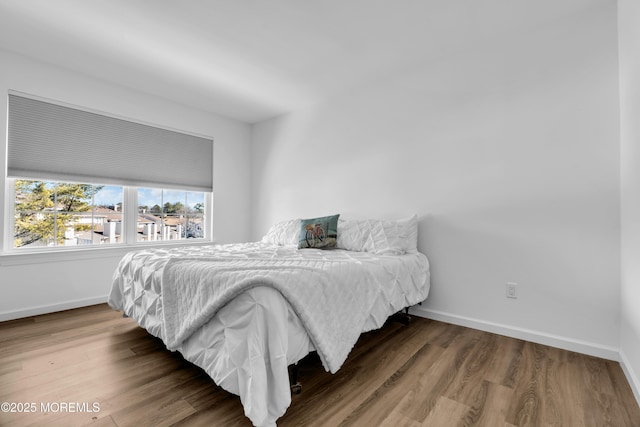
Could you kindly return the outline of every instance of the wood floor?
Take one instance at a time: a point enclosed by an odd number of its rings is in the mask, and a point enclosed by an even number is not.
[[[466,328],[415,317],[408,327],[394,322],[377,331],[364,334],[341,370],[335,375],[325,373],[317,357],[311,356],[300,363],[302,394],[293,396],[292,406],[278,422],[279,426],[588,426],[640,426],[640,410],[618,363]],[[0,412],[0,425],[93,426],[250,426],[238,398],[217,387],[204,372],[182,359],[179,354],[168,352],[159,340],[150,336],[133,321],[103,305],[0,323],[0,402],[10,402],[13,410],[34,410],[17,413]]]

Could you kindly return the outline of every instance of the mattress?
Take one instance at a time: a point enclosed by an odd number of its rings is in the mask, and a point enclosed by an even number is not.
[[[380,328],[391,314],[425,300],[429,292],[429,263],[423,254],[414,252],[398,255],[381,255],[337,249],[328,250],[310,249],[299,250],[294,246],[283,246],[258,242],[228,245],[193,246],[170,249],[147,249],[130,253],[123,257],[115,273],[108,304],[135,320],[151,334],[162,339],[170,349],[179,351],[185,359],[204,369],[220,387],[240,396],[247,417],[257,426],[274,426],[291,403],[287,366],[297,362],[312,351],[318,351],[327,370],[333,372],[339,368],[357,339],[349,335],[338,351],[327,347],[327,337],[338,336],[351,328],[358,333]],[[225,286],[222,299],[215,296],[221,280]],[[182,317],[190,318],[190,323],[184,326]]]

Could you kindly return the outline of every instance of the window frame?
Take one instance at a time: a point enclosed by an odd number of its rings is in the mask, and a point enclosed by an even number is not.
[[[186,239],[139,241],[137,234],[138,206],[138,188],[148,188],[147,186],[141,187],[122,185],[123,193],[122,205],[123,237],[121,242],[110,244],[98,244],[67,246],[62,245],[29,247],[13,247],[15,220],[15,183],[18,178],[5,177],[5,210],[4,239],[0,260],[0,265],[5,264],[7,257],[13,258],[34,255],[45,258],[49,255],[71,254],[75,257],[78,253],[100,251],[99,253],[111,251],[122,252],[152,247],[157,247],[213,244],[213,232],[212,209],[213,193],[203,191],[205,208],[203,213],[204,237]],[[180,191],[192,191],[194,190],[170,189]],[[99,183],[92,183],[99,186]]]
[[[140,193],[140,190],[156,190],[161,191],[161,195],[160,204],[157,206],[162,210],[159,214],[150,209],[149,212],[154,215],[160,215],[162,224],[166,223],[168,219],[175,216],[173,213],[165,212],[165,207],[167,203],[172,203],[166,195],[173,193],[180,193],[185,196],[184,205],[185,211],[179,214],[181,215],[188,226],[190,218],[202,217],[202,222],[205,228],[205,236],[195,239],[203,239],[206,235],[207,226],[206,221],[207,218],[206,203],[204,207],[204,211],[200,214],[194,214],[187,212],[188,203],[187,198],[187,193],[199,193],[206,196],[206,192],[171,188],[157,188],[145,186],[137,186],[135,188],[139,197]],[[141,214],[139,210],[140,208],[140,201],[137,197],[136,204],[137,219],[136,222],[136,231],[139,231],[139,221]],[[162,239],[158,240],[157,238],[146,240],[140,239],[140,235],[136,234],[139,242],[162,241]],[[188,227],[184,229],[185,236],[188,230]],[[175,239],[178,240],[190,240],[186,237],[183,239]],[[174,200],[177,202],[182,203],[183,200]]]

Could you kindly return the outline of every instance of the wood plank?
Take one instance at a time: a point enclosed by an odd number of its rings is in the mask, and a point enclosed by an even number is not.
[[[407,360],[421,348],[420,344],[425,341],[425,335],[430,332],[425,328],[411,326],[401,330],[403,334],[397,333],[387,339],[384,346],[375,346],[365,353],[361,353],[353,358],[349,358],[341,370],[335,375],[322,375],[322,382],[308,384],[303,376],[303,385],[305,397],[305,403],[296,402],[294,408],[304,408],[308,402],[313,402],[313,407],[306,410],[303,417],[296,411],[289,412],[283,417],[285,421],[294,418],[303,423],[312,421],[323,425],[337,425],[362,403],[367,397],[405,364]]]
[[[389,414],[389,407],[399,404],[407,394],[407,390],[414,386],[418,378],[414,373],[419,369],[428,368],[440,358],[445,350],[440,347],[426,344],[417,352],[402,366],[397,370],[380,386],[375,390],[354,390],[354,393],[369,396],[341,422],[339,426],[377,425],[382,424]],[[397,415],[402,415],[399,411],[395,411]]]
[[[424,426],[459,426],[464,425],[464,418],[469,410],[468,406],[450,399],[444,396],[438,396],[432,409],[421,425]]]
[[[456,376],[467,357],[474,347],[480,337],[479,333],[470,329],[462,330],[456,328],[460,333],[454,342],[448,342],[445,350],[435,363],[426,369],[414,372],[418,380],[414,386],[408,389],[405,397],[395,409],[399,412],[410,418],[421,422],[425,420],[434,409],[439,398],[444,395],[446,391],[450,386],[452,381]]]
[[[515,379],[514,390],[514,399],[512,399],[506,421],[516,425],[538,425],[542,424],[544,418],[542,415],[542,397],[544,393],[547,357],[544,346],[537,344],[527,342],[523,347],[520,356],[517,368],[519,372]]]

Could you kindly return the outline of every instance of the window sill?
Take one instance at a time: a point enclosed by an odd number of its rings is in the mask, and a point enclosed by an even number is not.
[[[111,257],[118,258],[129,252],[137,250],[142,250],[146,248],[169,248],[185,246],[202,246],[215,244],[215,241],[205,240],[197,240],[199,241],[169,242],[159,242],[152,244],[145,244],[113,245],[108,247],[102,246],[97,247],[71,248],[62,248],[48,251],[44,250],[13,251],[0,254],[0,267],[66,261],[94,259],[102,259]]]

